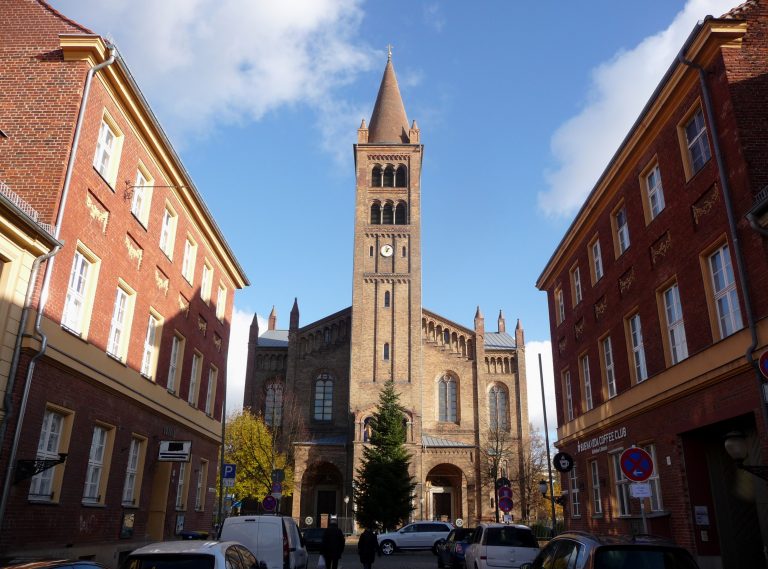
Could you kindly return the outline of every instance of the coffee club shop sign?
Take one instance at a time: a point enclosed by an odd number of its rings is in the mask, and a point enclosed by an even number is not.
[[[577,452],[581,453],[582,452],[591,450],[591,454],[595,454],[608,450],[608,443],[611,443],[627,437],[627,427],[625,426],[604,433],[600,435],[584,441],[577,441]]]

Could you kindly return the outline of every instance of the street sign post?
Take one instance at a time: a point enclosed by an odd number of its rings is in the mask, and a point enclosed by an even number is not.
[[[236,464],[226,463],[223,466],[222,477],[223,487],[233,487],[235,483],[236,475]]]
[[[649,453],[638,447],[630,447],[622,452],[619,461],[621,470],[628,479],[634,482],[644,482],[650,478],[654,471],[654,467],[653,460]],[[648,534],[647,521],[645,511],[645,497],[635,494],[638,490],[631,490],[633,496],[640,498],[641,511],[643,526],[643,532]]]

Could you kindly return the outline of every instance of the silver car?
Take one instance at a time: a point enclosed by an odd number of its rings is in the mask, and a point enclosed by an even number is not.
[[[493,569],[497,568],[510,569],[518,569],[522,564],[532,562],[539,552],[538,542],[529,527],[521,525],[490,523],[482,523],[477,527],[465,554],[465,563],[466,569]]]
[[[430,549],[436,554],[438,545],[445,541],[450,531],[453,527],[451,523],[431,521],[420,521],[409,524],[394,532],[383,533],[377,536],[380,550],[383,555],[390,555],[399,549],[405,550]]]

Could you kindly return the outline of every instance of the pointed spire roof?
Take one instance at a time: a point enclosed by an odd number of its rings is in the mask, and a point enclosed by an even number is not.
[[[388,58],[372,115],[369,124],[369,143],[408,143],[409,124],[391,59],[391,49]]]
[[[268,330],[275,330],[276,328],[277,320],[277,316],[275,307],[274,304],[268,318]]]

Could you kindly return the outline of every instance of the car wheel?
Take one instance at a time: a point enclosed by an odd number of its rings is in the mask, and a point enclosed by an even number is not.
[[[380,548],[381,553],[386,556],[392,555],[395,550],[395,543],[390,540],[386,540],[381,543]]]
[[[433,544],[432,551],[434,555],[438,555],[438,547],[446,542],[445,541],[444,539],[440,539],[442,540],[439,540]]]

